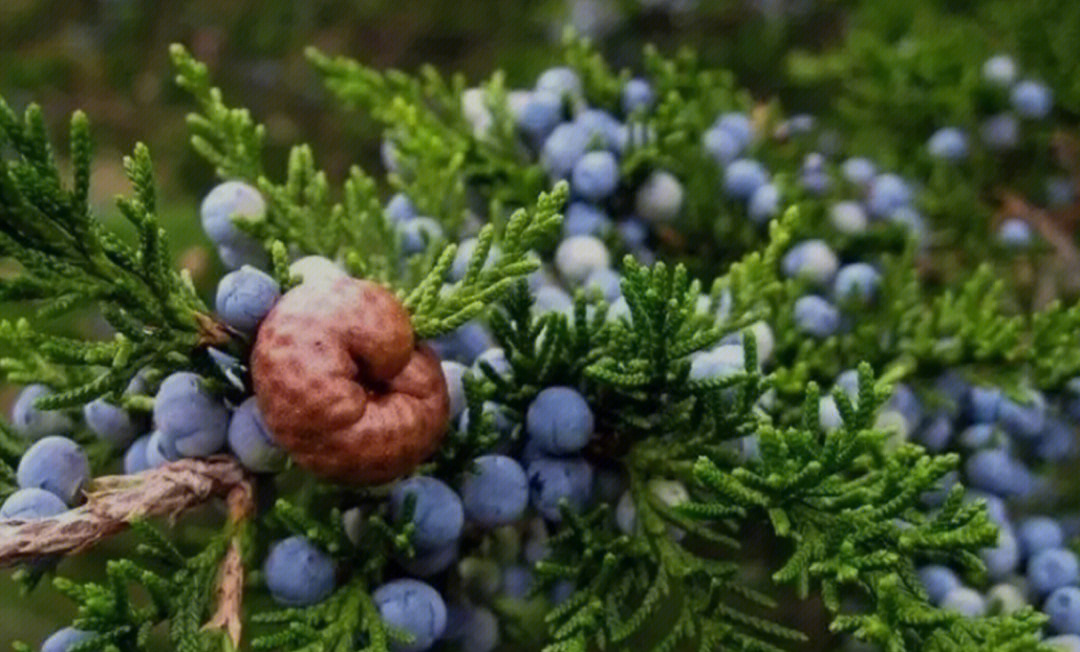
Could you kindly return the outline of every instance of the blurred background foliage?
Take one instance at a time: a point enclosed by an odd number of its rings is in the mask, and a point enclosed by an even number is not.
[[[955,91],[975,87],[983,59],[997,51],[1011,54],[1025,73],[1052,86],[1060,124],[1077,125],[1080,111],[1080,1],[1063,0],[474,0],[465,3],[434,0],[194,0],[0,0],[0,94],[18,109],[31,101],[42,105],[56,134],[62,133],[70,112],[81,107],[90,116],[98,154],[92,189],[100,213],[112,214],[111,197],[126,189],[119,158],[141,140],[151,146],[164,198],[162,212],[179,259],[207,289],[218,271],[197,222],[198,199],[212,183],[212,171],[189,149],[184,118],[191,106],[173,84],[166,46],[180,41],[209,66],[231,103],[246,105],[268,127],[267,152],[271,169],[282,169],[288,145],[310,141],[322,166],[339,177],[354,161],[377,173],[380,132],[363,118],[335,107],[305,60],[304,48],[311,44],[330,54],[345,54],[373,67],[414,70],[426,62],[445,72],[459,71],[473,84],[502,68],[510,86],[531,86],[539,72],[560,58],[560,36],[567,25],[591,37],[615,67],[637,67],[648,42],[669,55],[684,47],[695,50],[704,64],[730,69],[759,102],[778,101],[788,113],[811,112],[841,135],[849,151],[866,153],[900,170],[919,163],[915,150],[938,125],[972,123],[979,111],[971,93]],[[53,604],[54,594],[40,591],[23,598],[6,574],[0,575],[0,648],[6,649],[12,634],[34,641],[71,617]],[[83,576],[101,564],[111,551],[107,545],[87,556],[63,562],[67,574]],[[65,326],[92,330],[88,323]]]
[[[414,70],[426,62],[443,71],[461,71],[471,83],[486,78],[496,69],[504,70],[511,85],[531,85],[537,74],[559,58],[558,42],[565,24],[594,37],[616,67],[636,65],[646,42],[668,52],[684,46],[696,49],[707,63],[733,69],[759,96],[770,96],[788,89],[783,60],[794,49],[819,53],[843,33],[844,3],[666,0],[482,0],[466,3],[413,0],[351,0],[188,2],[149,0],[101,0],[93,1],[7,0],[0,11],[0,92],[17,106],[31,100],[43,105],[54,123],[63,121],[73,108],[83,107],[91,117],[100,146],[125,150],[138,139],[150,145],[167,190],[176,195],[203,191],[211,176],[187,147],[183,115],[189,108],[171,82],[166,46],[181,41],[210,66],[215,80],[234,101],[240,98],[268,125],[271,158],[299,139],[311,142],[330,171],[341,171],[354,161],[375,164],[378,136],[356,120],[327,108],[324,93],[302,54],[306,44],[330,53],[345,54],[373,67]]]
[[[52,122],[60,125],[75,107],[85,109],[93,121],[102,164],[117,169],[115,151],[127,151],[140,139],[151,147],[167,197],[180,200],[197,196],[210,184],[210,172],[187,147],[183,116],[189,107],[172,83],[166,48],[170,42],[181,41],[209,66],[228,97],[243,101],[268,127],[270,160],[281,160],[289,143],[311,141],[327,170],[341,172],[354,161],[375,166],[379,134],[353,114],[340,113],[331,106],[302,54],[306,45],[350,56],[373,67],[413,70],[426,62],[443,71],[460,71],[473,83],[502,68],[511,86],[528,84],[559,56],[558,41],[565,24],[591,36],[615,67],[635,67],[647,42],[669,53],[683,47],[695,50],[704,63],[728,69],[760,100],[776,98],[789,112],[804,111],[831,118],[880,159],[900,159],[937,125],[963,122],[973,110],[967,95],[949,90],[973,83],[988,53],[1011,52],[1024,71],[1049,83],[1056,93],[1055,104],[1072,119],[1080,115],[1080,4],[1069,0],[907,0],[898,3],[879,0],[481,0],[465,3],[425,0],[191,1],[135,0],[8,0],[0,4],[0,93],[17,107],[32,100],[44,106]],[[103,169],[96,178],[99,196],[115,194],[120,177]]]

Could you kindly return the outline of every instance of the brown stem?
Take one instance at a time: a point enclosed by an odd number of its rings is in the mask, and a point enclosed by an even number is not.
[[[135,475],[105,476],[95,479],[86,490],[87,502],[80,507],[50,518],[23,521],[12,519],[0,521],[0,567],[43,556],[77,554],[97,543],[126,529],[131,521],[148,517],[166,515],[172,518],[215,497],[228,496],[238,491],[236,503],[251,504],[251,486],[247,474],[232,457],[217,456],[203,459],[185,459]]]
[[[234,488],[228,495],[229,519],[235,530],[229,548],[220,565],[216,590],[216,598],[217,610],[203,628],[223,630],[228,636],[235,650],[239,648],[242,629],[242,619],[241,615],[245,574],[240,539],[244,525],[254,512],[254,499],[250,483],[245,483]]]
[[[205,624],[204,629],[216,629],[224,631],[228,636],[235,650],[239,648],[242,629],[241,609],[243,601],[243,592],[245,575],[239,541],[234,538],[220,566],[216,594],[217,609],[209,621]]]
[[[1061,270],[1060,280],[1070,289],[1076,290],[1076,279],[1080,278],[1080,253],[1075,244],[1067,224],[1062,224],[1062,215],[1054,215],[1029,203],[1021,196],[1015,193],[1001,192],[1002,202],[999,213],[1001,218],[1014,217],[1021,217],[1027,220],[1052,247],[1057,255],[1057,261]]]

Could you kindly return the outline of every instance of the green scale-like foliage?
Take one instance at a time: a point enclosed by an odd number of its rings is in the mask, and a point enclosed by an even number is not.
[[[419,470],[456,484],[476,456],[496,449],[522,452],[525,411],[542,388],[561,384],[581,391],[596,416],[596,434],[585,454],[599,468],[625,477],[634,518],[628,532],[617,526],[609,503],[563,512],[529,600],[497,599],[494,606],[513,645],[552,652],[596,650],[798,650],[806,636],[778,619],[774,585],[790,585],[800,597],[820,596],[834,630],[891,652],[1038,651],[1044,617],[1031,610],[970,619],[931,605],[914,572],[918,563],[948,562],[979,582],[985,571],[977,553],[999,536],[980,502],[967,502],[959,485],[933,510],[921,500],[959,466],[956,454],[932,455],[877,424],[876,417],[896,381],[924,385],[947,369],[1016,386],[1025,376],[1054,391],[1080,370],[1075,343],[1080,307],[1057,302],[1029,315],[993,267],[980,268],[956,283],[927,281],[917,268],[924,254],[896,228],[881,224],[860,238],[825,231],[842,256],[874,258],[883,271],[879,300],[860,307],[861,319],[845,333],[817,341],[797,333],[791,304],[810,289],[804,281],[781,278],[780,259],[796,240],[818,235],[826,201],[807,197],[783,174],[776,179],[793,206],[766,228],[748,223],[744,210],[716,192],[720,171],[698,144],[718,112],[751,107],[728,73],[710,71],[688,52],[669,59],[649,50],[645,67],[659,98],[652,115],[630,117],[655,136],[629,145],[620,178],[631,188],[656,169],[671,170],[684,184],[686,199],[681,219],[652,234],[664,262],[646,265],[627,255],[621,267],[626,312],[618,314],[592,291],[579,289],[570,312],[537,314],[527,280],[557,243],[568,184],[551,182],[516,136],[500,75],[482,85],[492,127],[478,135],[461,105],[466,81],[424,69],[418,75],[375,71],[349,60],[308,53],[334,95],[371,115],[384,129],[394,166],[387,182],[442,225],[445,234],[402,262],[398,233],[382,207],[380,182],[355,166],[337,188],[305,144],[293,148],[280,181],[262,166],[264,130],[245,109],[229,107],[202,65],[178,45],[171,50],[179,84],[193,95],[192,144],[222,178],[247,180],[267,198],[267,215],[238,225],[265,245],[276,279],[291,288],[287,262],[303,255],[323,255],[398,292],[421,340],[450,333],[470,320],[484,321],[507,356],[507,374],[486,365],[466,377],[468,422],[452,424],[442,449]],[[193,369],[214,380],[210,387],[238,399],[207,353],[211,346],[244,356],[251,342],[217,323],[184,274],[174,271],[156,209],[149,153],[139,145],[124,166],[135,191],[117,207],[136,232],[134,244],[106,229],[87,207],[91,147],[85,117],[72,118],[70,187],[63,182],[36,107],[22,121],[0,103],[0,255],[18,263],[16,273],[0,280],[0,300],[28,303],[43,319],[94,306],[116,333],[103,341],[56,336],[38,320],[0,322],[3,371],[11,382],[43,382],[59,391],[40,403],[41,408],[74,407],[100,395],[115,398],[144,369],[150,386],[172,370]],[[95,634],[73,651],[147,649],[151,628],[166,620],[171,646],[183,652],[223,648],[226,638],[206,629],[218,566],[232,544],[240,544],[249,570],[272,537],[301,533],[326,550],[341,571],[337,590],[323,602],[306,608],[276,609],[252,600],[243,614],[255,650],[389,650],[410,637],[380,620],[370,590],[394,574],[394,561],[413,556],[412,526],[387,517],[386,487],[354,489],[327,486],[292,468],[279,485],[285,494],[268,514],[200,533],[193,555],[141,521],[132,525],[145,542],[138,558],[111,560],[102,582],[53,581],[80,608],[74,624]],[[628,73],[612,71],[586,42],[569,35],[564,56],[582,78],[589,103],[614,110]],[[731,336],[741,336],[744,367],[721,378],[692,379],[692,358]],[[819,386],[858,364],[858,396],[832,392],[843,424],[827,431],[819,423]],[[745,536],[770,537],[780,554],[764,581],[744,574]],[[479,214],[487,218],[460,281],[447,282],[459,241]],[[12,470],[25,444],[0,427],[0,495],[14,487]],[[460,566],[497,557],[501,533],[469,533]],[[759,152],[773,166],[794,170],[803,153],[796,142],[783,142]],[[761,364],[754,327],[760,320],[772,326],[777,338],[768,365]],[[568,599],[551,608],[546,593],[567,580],[575,587]],[[760,107],[765,128],[781,119],[777,106]],[[353,507],[359,534],[345,530],[344,509]],[[148,397],[126,397],[127,404],[146,410]],[[671,486],[684,487],[686,496],[671,501]],[[103,467],[119,453],[102,450]],[[756,435],[756,455],[744,445]],[[257,571],[248,584],[260,593]]]
[[[251,533],[223,531],[212,536],[202,549],[191,555],[185,555],[160,531],[140,520],[131,524],[139,537],[138,558],[110,560],[105,566],[105,582],[75,582],[59,576],[54,581],[55,590],[80,606],[72,626],[94,633],[87,640],[70,649],[80,652],[144,649],[152,642],[152,630],[163,622],[168,622],[168,639],[175,650],[187,652],[226,648],[219,633],[203,627],[207,617],[206,606],[211,600],[220,564],[234,535],[243,538]],[[29,652],[32,648],[16,643],[17,652]]]
[[[148,365],[166,369],[190,366],[194,348],[219,336],[213,320],[187,277],[173,268],[165,234],[155,218],[156,198],[148,149],[140,145],[124,163],[125,171],[134,188],[134,195],[117,201],[119,212],[137,230],[138,242],[132,245],[105,228],[87,205],[92,150],[87,119],[79,112],[71,120],[72,181],[69,186],[63,182],[38,107],[30,106],[23,121],[0,101],[0,146],[14,154],[4,160],[0,180],[0,210],[4,228],[0,240],[0,253],[18,263],[22,273],[2,281],[0,296],[7,302],[32,302],[39,318],[56,317],[88,304],[96,304],[116,333],[111,342],[89,343],[34,330],[26,320],[0,322],[0,346],[10,355],[3,364],[8,378],[18,383],[43,382],[65,390],[44,400],[42,407],[57,408],[82,404],[93,397],[123,389],[140,369]]]
[[[976,576],[983,568],[973,550],[995,543],[998,533],[978,503],[963,504],[963,488],[953,487],[939,510],[928,515],[920,502],[958,462],[954,455],[929,456],[917,446],[888,444],[889,434],[873,428],[873,413],[889,393],[875,384],[869,366],[860,367],[860,391],[855,405],[842,390],[832,393],[843,417],[843,426],[823,434],[818,423],[818,392],[815,384],[808,387],[803,423],[792,428],[765,427],[758,430],[760,458],[750,465],[725,471],[703,456],[695,465],[695,474],[717,500],[689,508],[694,511],[739,505],[746,514],[768,519],[776,536],[793,542],[790,557],[773,575],[774,581],[795,584],[801,596],[817,585],[828,609],[836,614],[832,626],[836,631],[850,631],[889,650],[932,649],[951,640],[955,646],[968,639],[984,645],[999,638],[1004,628],[1029,645],[1036,640],[1041,620],[1030,611],[1011,618],[989,618],[974,622],[931,606],[914,571],[913,559],[950,562]],[[868,613],[844,614],[844,595],[850,591],[865,593],[874,604]]]

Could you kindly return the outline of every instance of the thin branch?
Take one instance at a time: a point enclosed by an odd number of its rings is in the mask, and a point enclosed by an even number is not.
[[[51,518],[23,521],[15,519],[0,520],[0,567],[43,556],[78,554],[100,541],[125,530],[131,521],[148,517],[166,515],[172,518],[215,497],[230,495],[238,487],[251,496],[249,476],[232,457],[217,456],[203,459],[185,459],[135,475],[105,476],[95,479],[86,490],[87,502],[80,507]]]
[[[216,591],[217,610],[205,625],[205,629],[218,629],[226,632],[235,650],[239,648],[242,629],[242,619],[241,615],[245,574],[242,551],[241,533],[254,511],[255,503],[250,483],[244,483],[235,487],[228,495],[229,517],[235,530],[228,550],[220,565]]]
[[[217,608],[209,621],[205,624],[204,629],[217,629],[225,632],[235,649],[239,649],[242,627],[241,611],[243,602],[243,592],[245,576],[239,540],[234,538],[220,566],[216,594]]]
[[[1021,196],[1010,192],[1001,193],[1002,203],[999,213],[1000,218],[1021,217],[1028,221],[1051,246],[1054,250],[1062,272],[1059,279],[1071,290],[1075,290],[1077,286],[1076,279],[1080,278],[1080,255],[1067,224],[1062,223],[1062,215],[1055,215],[1031,204]]]

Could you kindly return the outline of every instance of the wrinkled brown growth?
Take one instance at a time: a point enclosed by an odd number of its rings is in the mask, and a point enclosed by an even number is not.
[[[378,484],[405,475],[437,450],[449,420],[449,396],[438,358],[429,348],[416,345],[408,313],[394,295],[374,283],[343,277],[331,283],[300,285],[284,295],[265,319],[258,332],[251,359],[252,378],[259,407],[272,434],[299,465],[322,477],[345,484]]]

